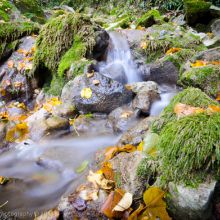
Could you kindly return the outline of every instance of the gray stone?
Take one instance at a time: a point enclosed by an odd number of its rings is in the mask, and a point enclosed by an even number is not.
[[[197,54],[193,60],[195,61],[196,60],[214,61],[219,61],[220,59],[220,47],[216,47],[205,51],[203,51]]]
[[[149,130],[151,123],[154,121],[155,117],[149,117],[140,121],[135,125],[128,129],[129,130],[125,132],[120,139],[118,145],[122,145],[131,144],[136,146],[141,142],[142,142],[144,138]]]
[[[214,190],[215,189],[216,181],[211,181],[209,182],[203,183],[198,186],[198,188],[194,188],[186,187],[182,185],[175,185],[174,183],[170,183],[169,186],[169,190],[170,196],[168,199],[168,205],[169,209],[175,218],[175,219],[182,220],[196,220],[200,219],[204,220],[208,220],[212,219],[212,212],[211,201]]]
[[[114,173],[116,173],[118,178],[117,179],[116,185],[120,188],[121,186],[127,192],[133,193],[134,199],[141,198],[145,187],[145,184],[138,178],[137,173],[137,169],[139,164],[143,157],[142,152],[138,151],[135,152],[131,153],[121,153],[116,156],[112,159],[109,161],[111,162]]]
[[[86,113],[93,112],[108,113],[120,106],[130,101],[132,97],[132,93],[125,88],[122,84],[105,76],[98,73],[94,73],[93,77],[88,77],[87,74],[82,75],[77,77],[72,81],[68,82],[63,89],[61,99],[62,97],[63,102],[67,102],[71,103],[76,106],[79,111]],[[89,88],[92,90],[92,94],[90,98],[85,98],[81,97],[81,91],[85,88]],[[95,79],[98,84],[93,84]]]
[[[52,114],[56,116],[64,117],[69,118],[74,118],[77,114],[77,112],[75,108],[72,104],[68,103],[63,103],[60,105],[58,105],[53,108]]]
[[[128,106],[123,106],[114,110],[110,113],[108,118],[111,125],[112,125],[114,132],[118,133],[126,131],[129,127],[133,123],[137,120],[138,112],[139,111],[135,111],[132,107]]]

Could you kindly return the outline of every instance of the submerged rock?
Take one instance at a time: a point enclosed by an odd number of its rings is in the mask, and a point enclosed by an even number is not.
[[[86,113],[92,112],[109,113],[116,108],[130,101],[133,94],[125,88],[122,84],[98,73],[94,73],[91,77],[86,74],[77,77],[72,81],[68,82],[63,89],[62,94],[62,98],[63,102],[69,102],[76,106],[79,111]],[[91,97],[87,98],[81,96],[82,90],[88,88],[91,94]]]
[[[176,185],[172,183],[169,184],[169,191],[170,195],[167,199],[169,209],[172,214],[175,218],[175,219],[182,220],[196,220],[200,219],[207,220],[212,219],[212,205],[211,203],[216,183],[216,181],[210,181],[212,182],[208,182],[200,184],[197,188],[192,188],[181,185]]]

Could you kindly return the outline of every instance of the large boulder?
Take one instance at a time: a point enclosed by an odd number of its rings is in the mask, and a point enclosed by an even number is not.
[[[132,97],[132,93],[125,88],[122,84],[105,76],[99,73],[95,73],[90,75],[86,74],[77,77],[72,81],[68,82],[63,89],[62,94],[62,98],[63,102],[70,102],[74,104],[79,111],[86,113],[92,112],[109,113],[116,108],[130,101]],[[86,88],[89,93],[89,97],[83,97],[81,93],[85,90]]]
[[[169,191],[170,195],[167,199],[169,209],[172,214],[175,218],[175,219],[182,220],[196,220],[200,219],[207,220],[212,219],[212,206],[211,204],[212,198],[216,184],[216,181],[209,181],[211,182],[206,182],[201,184],[196,188],[187,187],[182,185],[175,185],[174,183],[170,183],[169,186]]]

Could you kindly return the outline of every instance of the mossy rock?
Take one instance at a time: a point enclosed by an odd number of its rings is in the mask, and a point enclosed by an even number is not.
[[[38,33],[39,29],[39,27],[36,23],[30,22],[3,22],[5,23],[0,23],[0,43],[5,43],[5,42],[9,43],[14,41],[24,36],[29,35],[32,33]]]
[[[217,65],[210,65],[206,66],[193,68],[191,68],[183,73],[180,78],[180,82],[183,86],[188,87],[186,86],[191,86],[199,88],[209,95],[209,96],[216,97],[218,91],[220,91],[220,67]]]
[[[15,5],[21,12],[23,14],[27,17],[31,19],[31,20],[36,22],[43,23],[45,22],[45,17],[44,13],[37,0],[14,0],[14,3]]]
[[[161,16],[159,11],[155,9],[151,10],[150,10],[147,12],[137,20],[136,25],[139,26],[149,27],[153,25],[154,24],[158,23],[162,23],[164,22],[162,16]]]
[[[16,40],[10,43],[7,43],[5,42],[1,44],[0,45],[0,62],[3,58],[4,59],[8,58],[11,54],[17,47],[19,43],[19,40]]]
[[[197,23],[207,23],[210,21],[211,17],[210,11],[210,7],[212,4],[211,2],[207,2],[203,0],[184,0],[184,5],[185,15],[187,23],[191,25],[195,25]]]
[[[200,37],[196,35],[189,30],[187,30],[183,27],[177,26],[171,23],[165,23],[161,25],[154,25],[149,28],[148,29],[148,35],[147,35],[145,40],[147,47],[146,49],[143,49],[143,53],[146,54],[147,58],[147,63],[154,61],[159,58],[163,57],[167,50],[171,48],[193,49],[193,50],[197,51],[201,51],[207,48],[202,44]]]
[[[220,168],[220,125],[220,113],[213,113],[211,114],[201,113],[196,115],[184,117],[169,123],[164,127],[160,134],[159,142],[157,146],[159,150],[161,159],[161,172],[162,174],[161,179],[166,183],[172,181],[175,183],[183,183],[191,185],[194,185],[205,180],[210,174],[219,180]]]
[[[160,134],[161,130],[170,122],[177,121],[177,118],[175,113],[174,112],[174,108],[177,103],[181,103],[193,106],[195,107],[208,108],[209,105],[215,105],[220,106],[218,102],[212,99],[198,88],[187,88],[175,96],[174,97],[171,101],[169,105],[164,109],[159,118],[160,119],[155,120],[151,127],[152,131],[158,134]]]

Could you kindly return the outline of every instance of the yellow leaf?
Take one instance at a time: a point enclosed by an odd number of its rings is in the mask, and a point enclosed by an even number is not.
[[[86,99],[90,99],[92,96],[92,92],[91,88],[83,88],[81,92],[81,97]]]
[[[82,185],[76,190],[79,194],[79,197],[86,201],[90,201],[92,200],[94,201],[98,199],[98,195],[99,189],[93,185]]]
[[[100,81],[98,80],[93,80],[93,84],[97,86],[98,85],[100,84]]]
[[[218,92],[216,99],[218,101],[220,101],[220,92]]]
[[[157,187],[150,187],[149,189],[144,192],[143,199],[146,205],[146,207],[144,212],[142,215],[143,217],[147,217],[148,220],[154,220],[157,218],[159,218],[161,220],[169,220],[171,219],[168,214],[166,210],[166,204],[163,199],[166,193],[159,188]]]
[[[103,174],[106,179],[114,181],[115,180],[114,176],[114,172],[112,168],[112,166],[110,162],[104,162],[102,165],[101,170]]]
[[[15,88],[21,88],[23,84],[24,83],[20,82],[16,81],[18,82],[14,82],[13,85]]]
[[[174,54],[175,53],[180,51],[182,49],[180,48],[173,48],[169,49],[166,53],[166,55]]]
[[[0,120],[6,120],[6,122],[9,118],[8,112],[6,111],[2,112],[0,112]]]
[[[218,106],[210,106],[212,105],[208,106],[208,111],[215,112],[216,112],[220,113],[220,107]]]
[[[144,209],[144,205],[142,204],[140,204],[138,208],[138,209],[135,210],[128,218],[128,220],[137,220],[139,215],[143,210]]]
[[[195,107],[188,105],[180,103],[177,103],[174,107],[174,114],[175,112],[177,116],[180,117],[187,116],[191,115],[205,112],[205,109],[197,107]]]
[[[137,30],[144,30],[145,28],[139,25],[139,26],[136,27]]]
[[[58,99],[60,98],[57,97],[52,97],[52,98],[47,101],[47,102],[43,104],[43,107],[46,111],[51,112],[52,112],[53,107],[59,105],[63,103]]]
[[[29,129],[27,124],[25,123],[19,123],[21,124],[16,124],[13,128],[9,129],[6,134],[6,141],[11,142],[21,142],[27,138],[28,137]]]
[[[10,60],[7,62],[8,68],[13,68],[14,66],[14,62],[11,60]]]
[[[21,48],[17,50],[18,53],[26,55],[27,53],[28,52],[24,49]]]
[[[143,140],[137,147],[137,151],[143,151],[143,147],[144,143]]]
[[[195,63],[191,63],[191,67],[200,67],[208,65],[207,64],[207,62],[205,61],[200,60],[196,60],[196,62]]]
[[[147,49],[148,45],[148,43],[146,42],[141,42],[140,47],[140,48],[144,50]]]
[[[9,181],[9,179],[2,176],[0,176],[0,185],[3,185]]]

